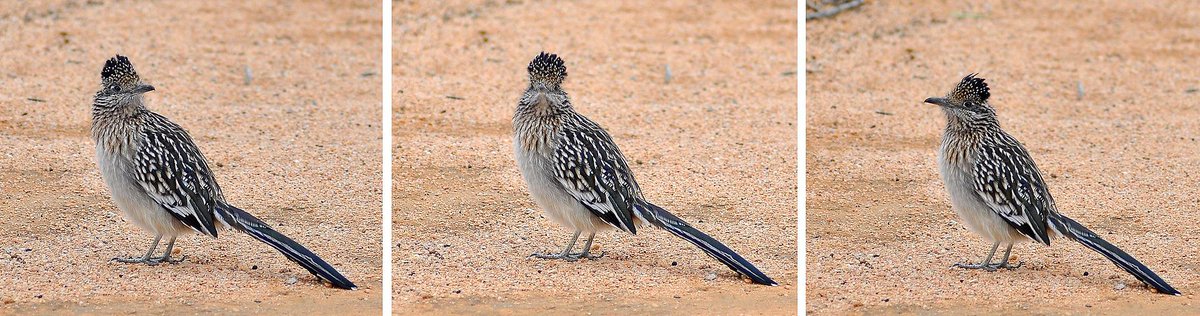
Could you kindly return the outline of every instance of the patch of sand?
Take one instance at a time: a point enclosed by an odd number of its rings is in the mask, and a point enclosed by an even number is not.
[[[1192,5],[1172,1],[1128,2],[1045,3],[984,1],[958,2],[925,1],[903,2],[872,1],[860,8],[807,24],[807,153],[806,312],[816,314],[1005,312],[1012,313],[1120,313],[1133,307],[1159,314],[1182,314],[1197,311],[1197,241],[1194,235],[1198,197],[1200,109],[1195,106],[1200,79],[1195,57],[1200,48],[1200,13]],[[1141,260],[1183,293],[1183,297],[1158,296],[1098,254],[1068,240],[1056,240],[1051,247],[1027,243],[1014,248],[1014,255],[1026,265],[1015,271],[983,272],[948,268],[955,262],[980,260],[989,245],[957,223],[936,168],[936,152],[946,120],[938,108],[921,102],[927,97],[944,95],[961,77],[973,71],[988,80],[1001,125],[1025,144],[1041,168],[1060,211],[1084,224]]]
[[[395,52],[394,165],[395,313],[435,312],[516,314],[561,311],[608,313],[700,312],[740,314],[786,314],[796,312],[796,40],[797,24],[795,3],[783,1],[750,5],[728,0],[699,6],[687,1],[546,2],[542,1],[453,1],[437,7],[427,2],[401,1],[394,8]],[[526,258],[531,253],[560,249],[571,233],[546,219],[529,197],[513,159],[510,123],[517,99],[527,84],[525,66],[542,50],[559,54],[566,62],[569,75],[565,86],[578,110],[608,129],[624,152],[648,199],[661,205],[740,252],[781,284],[778,288],[744,284],[734,273],[685,242],[661,230],[646,230],[636,236],[615,232],[598,235],[596,243],[608,255],[598,261],[568,262]],[[673,76],[669,84],[663,79],[668,64]],[[715,300],[730,309],[710,309]],[[717,274],[716,280],[704,280],[710,272]]]
[[[284,1],[220,2],[45,1],[36,3],[4,2],[0,8],[0,113],[0,269],[0,312],[121,312],[163,307],[159,312],[272,311],[283,313],[330,310],[362,314],[379,313],[381,270],[379,117],[381,11],[379,4],[328,4]],[[196,235],[181,238],[176,246],[188,259],[179,265],[144,266],[113,263],[108,259],[142,254],[153,237],[123,219],[112,202],[95,166],[94,144],[90,138],[90,106],[104,61],[117,53],[129,56],[144,80],[158,88],[147,95],[149,107],[186,127],[208,158],[229,201],[256,215],[322,256],[360,286],[360,291],[340,291],[317,284],[314,277],[265,245],[237,232],[225,231],[218,240]],[[251,68],[252,82],[244,83],[245,67]],[[300,282],[288,285],[291,276]]]

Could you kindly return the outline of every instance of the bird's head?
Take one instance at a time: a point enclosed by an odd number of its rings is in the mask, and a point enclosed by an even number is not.
[[[567,76],[567,72],[563,60],[556,55],[542,52],[531,61],[527,67],[530,83],[530,87],[538,90],[555,91],[559,90],[562,83]]]
[[[529,78],[529,85],[520,101],[518,110],[540,115],[553,115],[571,110],[571,106],[566,92],[561,89],[561,85],[567,75],[564,61],[556,55],[542,52],[531,61],[527,67]]]
[[[975,73],[965,76],[945,97],[934,97],[928,98],[923,102],[937,105],[945,111],[949,117],[972,121],[994,117],[994,112],[987,101],[990,95],[989,89],[983,78],[977,78]]]
[[[129,100],[140,97],[143,93],[155,90],[153,86],[143,83],[127,57],[119,55],[107,60],[101,72],[101,87],[96,96],[97,101],[111,101],[103,103],[117,105],[124,102],[117,102],[115,101]]]

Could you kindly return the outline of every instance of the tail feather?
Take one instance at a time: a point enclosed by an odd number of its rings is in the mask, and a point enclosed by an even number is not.
[[[1087,228],[1070,218],[1057,214],[1052,214],[1049,218],[1054,229],[1063,235],[1103,255],[1115,264],[1141,281],[1154,288],[1160,293],[1174,295],[1180,295],[1180,293],[1147,267],[1114,245],[1104,240]]]
[[[354,290],[358,287],[354,284],[330,265],[306,248],[293,240],[275,230],[259,219],[245,211],[231,205],[220,205],[217,209],[220,220],[227,225],[273,247],[289,259],[303,267],[319,278],[329,282],[338,288]]]
[[[648,222],[669,232],[695,245],[707,254],[740,274],[748,276],[754,282],[760,284],[774,286],[778,284],[738,254],[717,240],[691,226],[686,222],[658,206],[648,203],[635,207],[645,215],[640,217]]]

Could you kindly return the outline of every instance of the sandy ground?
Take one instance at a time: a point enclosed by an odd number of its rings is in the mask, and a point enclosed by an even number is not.
[[[395,311],[399,313],[524,314],[538,312],[580,313],[796,314],[796,101],[796,6],[785,1],[747,5],[731,1],[698,6],[686,1],[621,1],[552,3],[540,1],[452,1],[442,8],[404,0],[395,4],[395,187]],[[570,74],[565,85],[579,111],[607,127],[628,158],[646,196],[739,251],[782,285],[775,287],[749,285],[736,278],[736,274],[683,241],[661,230],[648,230],[636,236],[614,232],[597,235],[598,248],[608,254],[600,260],[570,263],[526,258],[531,253],[562,249],[571,232],[547,220],[529,197],[513,159],[510,123],[517,99],[527,84],[525,66],[542,50],[561,54]],[[665,64],[670,66],[673,80],[664,83]]]
[[[0,106],[0,264],[0,313],[259,313],[344,312],[369,314],[380,312],[380,149],[380,4],[344,5],[283,1],[276,3],[230,1],[205,5],[198,2],[52,1],[45,3],[5,2],[0,5]],[[123,219],[111,200],[94,163],[94,143],[89,139],[90,106],[104,61],[115,53],[128,54],[146,82],[158,88],[147,96],[149,107],[187,128],[209,160],[229,201],[251,212],[312,249],[360,285],[360,291],[341,291],[319,285],[314,277],[268,247],[242,234],[226,231],[217,240],[195,235],[180,239],[176,247],[188,259],[179,265],[144,266],[109,262],[109,258],[142,254],[152,237]],[[245,68],[250,67],[253,80],[244,83]]]
[[[1200,110],[1195,101],[1200,95],[1200,72],[1195,59],[1200,48],[1200,15],[1195,2],[1152,1],[1144,4],[1120,1],[1031,5],[1022,1],[871,1],[863,8],[807,24],[807,153],[806,312],[814,314],[868,314],[891,313],[944,314],[979,313],[1044,314],[1194,314],[1200,310],[1196,228],[1198,196]],[[988,245],[957,222],[936,169],[936,151],[946,119],[936,106],[921,103],[927,97],[944,95],[965,73],[978,72],[989,82],[1001,125],[1026,145],[1044,173],[1061,212],[1081,222],[1141,260],[1186,295],[1179,297],[1158,295],[1096,253],[1064,239],[1049,247],[1028,243],[1014,248],[1015,256],[1026,265],[1018,270],[991,273],[948,268],[957,261],[980,261]]]

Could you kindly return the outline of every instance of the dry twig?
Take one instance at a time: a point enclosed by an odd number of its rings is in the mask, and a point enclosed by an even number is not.
[[[806,20],[810,20],[828,17],[835,15],[844,11],[858,7],[864,4],[864,0],[854,0],[852,1],[845,2],[834,7],[824,10],[819,10],[816,12],[806,14]],[[809,8],[818,9],[816,5],[811,2],[806,2],[806,4]]]

